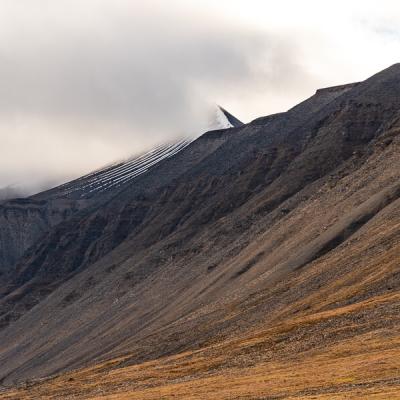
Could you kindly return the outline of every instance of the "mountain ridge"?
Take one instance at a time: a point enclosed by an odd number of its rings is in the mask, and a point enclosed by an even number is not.
[[[321,352],[332,344],[342,346],[366,334],[377,340],[379,332],[397,331],[399,321],[395,314],[399,286],[395,266],[398,251],[400,195],[398,183],[400,116],[400,69],[398,64],[360,83],[319,91],[315,95],[284,113],[261,118],[239,127],[205,134],[128,186],[104,203],[54,227],[39,244],[22,257],[0,300],[2,316],[17,316],[0,333],[0,363],[4,383],[59,373],[123,357],[122,368],[176,356],[197,351],[214,354],[214,346],[226,346],[235,338],[256,331],[266,353],[251,352],[263,365],[280,356],[267,351],[267,343],[274,339],[266,333],[286,324],[293,324],[293,332],[282,333],[282,357],[290,358],[291,341],[297,344],[296,355],[305,358],[312,347]],[[239,355],[247,369],[252,364],[242,351],[233,346],[230,351]],[[233,354],[231,359],[224,357],[226,365],[238,362]],[[311,325],[310,332],[302,325],[305,319]],[[322,329],[330,340],[317,336]]]

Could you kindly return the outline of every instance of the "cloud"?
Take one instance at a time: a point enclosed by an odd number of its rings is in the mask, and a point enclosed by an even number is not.
[[[312,93],[318,87],[364,78],[392,59],[398,47],[396,36],[396,14],[384,10],[374,20],[374,2],[365,1],[364,11],[356,13],[360,4],[339,2],[332,8],[315,1],[298,2],[249,0],[191,1],[85,0],[2,0],[0,7],[0,186],[17,183],[68,179],[122,157],[142,151],[158,142],[184,134],[197,134],[204,129],[209,103],[219,103],[245,121],[261,115],[283,110]],[[368,62],[368,47],[376,53],[373,61]],[[390,35],[380,32],[389,20]]]

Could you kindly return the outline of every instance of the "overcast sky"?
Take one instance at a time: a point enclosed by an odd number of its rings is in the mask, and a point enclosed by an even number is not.
[[[249,121],[259,116],[285,110],[314,93],[317,88],[361,80],[400,60],[400,2],[396,0],[298,1],[234,0],[0,0],[0,186],[17,183],[41,184],[51,180],[62,181],[89,171],[111,161],[137,153],[159,142],[184,134],[195,134],[203,130],[209,105],[219,103],[243,121]]]

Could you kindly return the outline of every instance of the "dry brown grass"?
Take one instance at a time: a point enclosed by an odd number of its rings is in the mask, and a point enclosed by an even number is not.
[[[352,326],[340,327],[334,323],[339,317],[356,318],[360,311],[379,311],[382,307],[399,306],[400,294],[389,294],[356,304],[293,319],[269,329],[255,331],[240,338],[229,340],[195,351],[186,352],[137,365],[129,365],[129,355],[93,367],[75,371],[45,380],[34,382],[23,387],[0,394],[0,398],[9,400],[24,399],[134,399],[142,400],[171,399],[380,399],[400,399],[400,332],[396,329],[379,329],[326,343],[322,346],[313,344],[318,334],[327,336],[326,323],[330,323],[331,331],[339,337],[345,328],[351,330]],[[325,324],[325,331],[318,332],[319,324]],[[304,343],[312,344],[307,349]]]

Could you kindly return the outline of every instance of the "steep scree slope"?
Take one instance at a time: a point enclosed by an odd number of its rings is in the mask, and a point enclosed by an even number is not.
[[[388,367],[367,368],[356,361],[367,362],[367,353],[356,343],[363,339],[370,350],[381,347],[391,357],[398,353],[399,307],[399,285],[397,261],[399,256],[400,216],[400,65],[395,65],[362,83],[317,91],[316,95],[285,113],[259,119],[241,127],[207,133],[174,156],[140,177],[101,207],[59,224],[19,260],[15,273],[9,277],[0,301],[2,313],[17,319],[0,332],[0,371],[4,383],[52,374],[98,362],[100,371],[121,371],[120,379],[132,377],[137,383],[103,388],[109,395],[125,388],[128,396],[154,399],[161,389],[187,399],[198,381],[202,398],[214,387],[222,398],[275,395],[285,399],[282,386],[254,382],[254,376],[262,376],[279,367],[288,378],[287,393],[306,394],[307,387],[300,388],[294,372],[297,361],[310,371],[325,362],[333,368],[347,365],[356,376],[330,376],[326,370],[322,383],[310,377],[317,393],[353,390],[347,383],[358,382],[365,394],[369,389],[368,382],[374,379],[388,392],[387,384],[397,387],[392,359],[387,358]],[[84,383],[88,376],[99,376],[96,369],[70,375],[81,383],[71,387],[79,396],[94,395]],[[162,364],[168,378],[155,377],[147,384],[146,370],[151,376]],[[234,377],[238,390],[222,387],[227,375]],[[37,390],[57,391],[56,381],[41,385]],[[189,383],[173,380],[173,371]],[[239,366],[248,378],[240,382]],[[28,396],[36,388],[17,393]],[[184,369],[192,361],[193,371]]]

